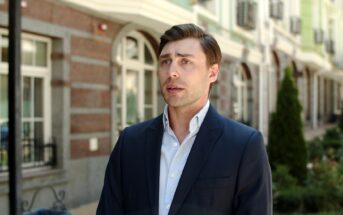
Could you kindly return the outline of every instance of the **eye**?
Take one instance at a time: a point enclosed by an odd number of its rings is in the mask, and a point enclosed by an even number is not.
[[[181,61],[182,64],[190,64],[192,62],[187,59],[183,58]]]
[[[171,59],[164,59],[160,60],[160,65],[167,65],[171,63]]]

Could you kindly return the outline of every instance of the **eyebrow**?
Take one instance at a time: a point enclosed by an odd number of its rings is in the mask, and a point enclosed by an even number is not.
[[[194,57],[194,55],[193,54],[189,54],[185,53],[186,54],[180,53],[176,53],[176,56],[181,57]],[[170,58],[171,54],[169,53],[161,55],[158,57],[161,59],[167,58]]]

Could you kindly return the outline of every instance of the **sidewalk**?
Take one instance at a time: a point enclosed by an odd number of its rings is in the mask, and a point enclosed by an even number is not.
[[[98,203],[98,201],[94,202],[84,205],[79,206],[81,207],[71,209],[70,211],[71,215],[94,215],[96,214],[96,210]]]
[[[336,122],[335,124],[327,124],[323,125],[316,129],[309,128],[305,128],[304,131],[304,135],[306,140],[311,140],[315,138],[315,137],[319,137],[323,135],[327,129],[332,128],[336,126],[337,126]]]

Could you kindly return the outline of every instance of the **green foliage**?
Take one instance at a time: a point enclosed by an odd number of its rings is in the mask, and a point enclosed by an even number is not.
[[[342,133],[343,131],[343,101],[342,104],[341,114],[339,118],[338,128],[339,128]]]
[[[324,148],[322,142],[322,140],[318,138],[316,138],[311,141],[309,141],[307,146],[308,152],[308,156],[309,160],[315,162],[319,162],[323,159],[325,152],[324,153]]]
[[[282,82],[281,87],[278,93],[276,113],[272,114],[269,128],[268,145],[268,150],[271,166],[274,171],[278,165],[284,165],[288,167],[290,174],[296,178],[298,182],[303,184],[306,179],[307,150],[303,132],[303,125],[301,115],[302,108],[298,99],[298,92],[293,80],[290,67],[285,69],[285,76]]]
[[[339,208],[339,197],[337,191],[341,184],[337,170],[337,165],[334,163],[326,161],[322,161],[322,162],[314,164],[312,169],[309,172],[308,178],[306,183],[306,187],[303,198],[305,212],[311,212],[328,211],[333,210]]]
[[[318,138],[308,142],[308,152],[309,160],[313,161],[318,162],[323,159],[327,159],[338,162],[343,162],[343,134],[341,133],[339,128],[330,128],[332,129],[327,129],[322,139]]]
[[[288,213],[292,212],[299,211],[301,205],[303,189],[296,185],[297,181],[294,177],[290,175],[287,166],[282,165],[278,165],[273,173],[273,189],[274,205],[274,209],[280,212]]]
[[[303,192],[303,188],[299,186],[293,186],[286,190],[284,190],[280,191],[280,192],[275,200],[274,207],[274,209],[278,211],[279,212],[287,213],[299,211],[300,207],[301,208]]]
[[[307,179],[306,180],[302,187],[299,187],[288,173],[287,167],[283,166],[277,166],[273,173],[273,181],[274,207],[278,213],[291,214],[299,214],[297,212],[301,212],[307,214],[343,214],[341,210],[343,206],[343,134],[337,127],[332,129],[328,129],[322,138],[317,138],[307,143],[309,159]],[[323,211],[329,211],[327,213]]]

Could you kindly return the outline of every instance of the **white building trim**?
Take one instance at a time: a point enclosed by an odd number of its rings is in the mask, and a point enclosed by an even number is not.
[[[163,32],[168,26],[193,21],[193,12],[182,8],[173,3],[166,0],[161,1],[149,0],[117,0],[113,1],[105,0],[90,0],[86,1],[74,0],[58,0],[65,4],[75,8],[79,10],[85,10],[88,12],[92,13],[96,12],[100,15],[123,23],[133,22],[145,26],[153,26]]]

